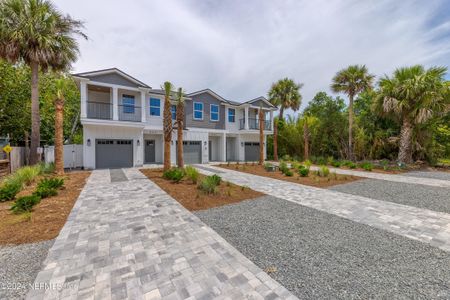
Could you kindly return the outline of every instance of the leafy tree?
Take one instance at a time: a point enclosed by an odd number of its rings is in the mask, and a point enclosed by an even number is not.
[[[30,164],[38,163],[38,156],[37,149],[40,144],[40,124],[39,101],[39,70],[46,72],[48,69],[61,70],[66,70],[77,58],[79,50],[75,35],[87,36],[79,30],[83,27],[81,22],[64,15],[55,8],[52,3],[46,0],[5,0],[0,2],[0,57],[12,62],[23,62],[31,67],[31,119],[32,127],[30,157]]]
[[[184,166],[183,149],[183,137],[184,115],[184,96],[183,89],[180,87],[178,90],[176,97],[177,97],[176,115],[177,131],[177,164],[179,168],[183,168]]]
[[[170,97],[173,89],[173,84],[167,80],[163,85],[162,88],[164,91],[165,101],[164,99],[163,121],[164,143],[164,169],[165,171],[170,169],[171,165],[170,157],[171,149],[172,132],[173,128],[172,126],[171,109]]]
[[[275,106],[280,107],[279,116],[279,120],[284,121],[284,110],[289,108],[297,112],[301,104],[302,97],[300,93],[300,90],[303,84],[298,84],[294,82],[294,80],[288,78],[284,78],[272,84],[268,94],[270,102]],[[278,144],[277,140],[278,136],[278,122],[279,121],[275,120],[274,125],[273,148],[274,146],[274,160],[277,161],[278,159]]]
[[[382,108],[383,112],[392,116],[401,124],[399,151],[398,156],[398,161],[404,163],[411,163],[413,152],[413,141],[414,127],[424,124],[435,116],[447,113],[449,108],[450,86],[443,80],[447,69],[443,67],[433,67],[425,70],[423,66],[417,65],[415,66],[396,69],[391,77],[386,76],[380,80],[379,84],[380,88],[378,103]]]
[[[353,65],[339,71],[333,78],[331,87],[334,92],[341,93],[345,93],[349,97],[348,118],[349,122],[348,135],[348,148],[349,159],[354,160],[353,153],[353,105],[354,97],[358,94],[368,89],[371,89],[372,87],[374,76],[368,73],[368,71],[365,65]]]

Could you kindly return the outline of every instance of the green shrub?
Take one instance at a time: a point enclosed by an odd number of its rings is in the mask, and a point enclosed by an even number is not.
[[[273,165],[267,162],[265,162],[263,166],[266,171],[273,171],[274,167]]]
[[[292,171],[288,169],[288,170],[284,172],[284,175],[290,177],[294,176],[293,175],[293,172]]]
[[[315,164],[322,165],[326,165],[327,161],[324,157],[321,156],[317,157],[313,157],[315,156],[311,157],[312,162]]]
[[[294,161],[291,163],[291,167],[294,169],[298,169],[300,165],[300,163],[296,161]]]
[[[385,170],[385,171],[389,169],[389,161],[385,159],[384,159],[380,161],[380,165],[382,166],[383,170]]]
[[[364,162],[360,164],[360,167],[365,170],[368,171],[372,171],[373,167],[373,164],[369,162]]]
[[[286,154],[282,156],[282,160],[287,161],[291,161],[292,159],[292,157],[290,155]]]
[[[330,172],[327,166],[321,165],[323,166],[320,166],[318,171],[317,172],[318,176],[323,177],[328,177],[330,173]]]
[[[0,188],[0,202],[2,202],[14,199],[17,194],[18,193],[19,193],[22,188],[22,184],[17,180],[6,180]]]
[[[40,170],[42,174],[49,174],[54,173],[55,169],[55,165],[52,161],[52,163],[41,163],[40,166]]]
[[[283,174],[288,170],[290,169],[288,168],[286,162],[282,161],[281,161],[279,165],[280,172],[281,171]]]
[[[311,169],[310,168],[312,164],[313,163],[309,160],[306,160],[304,163],[304,164],[307,169]]]
[[[26,166],[19,169],[12,175],[15,176],[24,184],[27,185],[31,184],[34,180],[41,172],[41,166],[39,165],[36,165],[32,166]]]
[[[309,173],[309,169],[305,167],[301,168],[299,168],[299,175],[302,177],[307,177]]]
[[[351,169],[354,169],[358,166],[353,162],[348,160],[344,160],[342,163],[342,165],[347,167]]]
[[[185,174],[183,169],[177,168],[172,168],[163,172],[163,178],[167,179],[168,180],[172,180],[172,181],[177,183],[181,181],[183,178]]]
[[[13,203],[10,209],[15,213],[18,213],[29,212],[32,210],[33,206],[39,203],[41,199],[39,196],[35,195],[29,195],[31,196],[26,196],[20,197]]]
[[[187,166],[185,169],[185,173],[188,178],[195,184],[197,183],[199,175],[199,173],[197,169],[191,166]]]
[[[328,156],[327,159],[327,165],[333,165],[335,161],[333,157],[332,156]]]
[[[57,189],[61,188],[64,184],[64,179],[62,178],[58,178],[54,177],[56,178],[46,178],[41,180],[37,186],[36,190],[33,194],[38,196],[41,198],[45,198],[57,195]]]
[[[220,183],[221,179],[219,175],[213,174],[215,175],[205,177],[199,185],[198,188],[203,191],[209,194],[213,194],[217,193],[217,187]]]
[[[333,161],[332,166],[336,168],[340,168],[341,164],[341,162],[337,160],[335,161]]]

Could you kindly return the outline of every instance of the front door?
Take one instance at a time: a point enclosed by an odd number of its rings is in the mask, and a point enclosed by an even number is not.
[[[145,163],[155,163],[155,141],[153,140],[146,140],[145,143],[145,160],[144,158]]]

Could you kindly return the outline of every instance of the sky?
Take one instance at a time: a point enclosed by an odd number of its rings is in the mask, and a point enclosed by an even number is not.
[[[163,82],[168,80],[189,93],[206,88],[210,88],[226,99],[240,102],[266,95],[272,83],[281,78],[288,77],[302,84],[302,109],[320,91],[330,92],[331,79],[336,72],[352,64],[365,64],[371,73],[378,77],[391,74],[396,68],[416,64],[450,66],[450,0],[413,1],[383,0],[316,0],[312,1],[290,0],[265,1],[261,0],[133,0],[129,1],[117,0],[58,0],[54,3],[60,10],[85,23],[85,32],[90,38],[86,41],[80,40],[81,57],[73,66],[74,73],[116,67],[155,88],[159,88]]]

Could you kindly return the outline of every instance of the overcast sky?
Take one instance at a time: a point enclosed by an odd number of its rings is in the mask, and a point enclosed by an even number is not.
[[[210,88],[225,98],[236,101],[244,101],[261,95],[266,96],[271,83],[282,77],[289,77],[304,84],[302,108],[319,91],[330,92],[329,86],[332,76],[340,69],[352,64],[366,64],[371,72],[379,76],[390,73],[397,67],[415,64],[450,66],[450,0],[409,1],[387,0],[362,1],[358,0],[261,1],[255,0],[206,0],[158,0],[154,1],[142,0],[129,1],[119,0],[79,0],[75,1],[57,0],[56,4],[59,9],[75,18],[84,21],[89,40],[80,42],[81,56],[73,71],[81,72],[105,68],[117,67],[155,88],[159,88],[162,82],[168,80],[190,92],[206,88]]]

